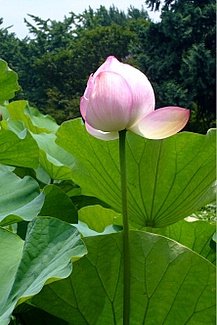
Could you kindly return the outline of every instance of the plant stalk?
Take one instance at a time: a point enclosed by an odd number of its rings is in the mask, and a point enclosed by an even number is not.
[[[130,259],[129,238],[129,227],[128,220],[127,197],[127,186],[126,163],[126,148],[125,144],[126,136],[126,130],[121,130],[123,131],[119,131],[119,153],[120,167],[121,183],[122,205],[123,229],[123,325],[130,325]]]

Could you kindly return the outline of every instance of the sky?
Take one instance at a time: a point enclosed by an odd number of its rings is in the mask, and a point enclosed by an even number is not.
[[[18,37],[22,39],[28,34],[28,30],[24,22],[24,18],[31,22],[31,20],[27,14],[31,14],[39,17],[43,19],[47,19],[49,18],[53,20],[62,21],[64,18],[64,16],[68,16],[70,11],[77,13],[81,13],[90,6],[91,8],[96,9],[103,5],[108,8],[114,4],[114,6],[121,10],[127,11],[131,4],[135,8],[141,9],[142,4],[146,10],[145,1],[139,0],[88,0],[21,0],[0,0],[0,18],[3,17],[3,25],[0,27],[7,27],[13,25],[9,30],[11,32],[15,32]],[[155,21],[159,19],[159,14],[151,12],[148,9],[149,16]]]

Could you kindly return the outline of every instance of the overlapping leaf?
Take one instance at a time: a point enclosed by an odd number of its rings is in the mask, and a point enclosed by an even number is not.
[[[0,236],[1,274],[9,273],[0,278],[1,295],[0,300],[0,324],[5,325],[9,323],[10,316],[16,304],[21,302],[38,293],[47,281],[51,282],[68,277],[72,270],[71,258],[77,259],[86,254],[86,250],[77,230],[69,224],[57,219],[48,217],[38,217],[29,224],[25,244],[22,251],[23,241],[16,236],[10,233],[5,234],[5,230],[0,228]],[[11,271],[8,273],[8,267],[11,267]],[[7,259],[1,259],[6,255]]]
[[[29,105],[27,101],[21,100],[19,101],[15,101],[7,105],[7,110],[5,111],[5,115],[6,115],[13,121],[22,121],[23,125],[30,131],[33,133],[54,133],[58,130],[58,126],[54,119],[53,119],[48,115],[44,115],[41,113],[36,109],[30,106]]]
[[[168,225],[182,219],[214,199],[214,192],[212,186],[215,179],[215,137],[213,129],[206,135],[202,135],[184,132],[163,140],[148,140],[128,132],[127,141],[127,167],[129,208],[130,222],[137,227],[149,226],[160,227]],[[81,188],[83,194],[97,197],[108,204],[117,211],[121,212],[120,177],[119,172],[118,141],[107,142],[98,140],[87,133],[80,119],[63,123],[57,133],[57,143],[74,156],[73,179]]]
[[[216,251],[214,242],[212,243],[213,239],[212,239],[216,229],[216,226],[214,222],[200,221],[202,220],[187,218],[191,221],[183,220],[164,228],[152,228],[153,232],[163,235],[177,241],[183,245],[191,249],[199,254],[203,256],[208,260],[214,264],[216,260]]]
[[[77,223],[77,210],[72,202],[66,193],[64,192],[58,187],[54,185],[48,185],[44,187],[43,192],[45,195],[45,200],[42,208],[39,215],[50,216],[60,219],[69,223]]]
[[[103,232],[106,227],[114,224],[118,225],[122,223],[122,220],[121,215],[114,211],[113,210],[104,208],[98,205],[94,205],[92,206],[86,206],[79,210],[79,220],[83,221],[85,223],[92,229],[98,232]]]
[[[0,224],[4,225],[12,223],[23,220],[31,221],[40,211],[44,201],[44,194],[40,193],[40,189],[38,183],[32,178],[28,176],[21,178],[14,174],[9,168],[1,166],[0,171]]]
[[[39,134],[33,134],[33,136],[38,145],[40,150],[39,155],[39,161],[41,166],[52,179],[59,180],[68,180],[72,179],[72,168],[74,164],[74,160],[72,156],[61,147],[56,144],[55,141],[56,137],[55,134],[46,134],[43,133]]]
[[[16,91],[20,88],[17,81],[18,79],[17,74],[9,68],[7,64],[4,60],[0,59],[0,104],[4,103],[4,101],[8,100],[14,97]]]
[[[7,129],[0,128],[0,163],[6,165],[19,166],[33,168],[37,168],[39,163],[39,150],[37,144],[30,134],[26,129],[22,131],[17,135],[14,131]]]
[[[15,101],[2,108],[3,116],[4,120],[1,122],[3,127],[0,134],[0,146],[2,144],[2,150],[0,154],[0,162],[7,164],[18,166],[35,168],[37,177],[41,182],[49,183],[50,178],[60,180],[71,179],[71,171],[73,163],[73,157],[54,142],[56,138],[55,133],[59,127],[56,123],[50,116],[41,114],[38,110],[29,106],[28,102],[24,101]]]
[[[130,236],[131,262],[131,312],[130,325],[142,325],[163,324],[167,325],[200,324],[212,325],[215,320],[215,268],[211,263],[185,247],[169,239],[153,234],[131,231]],[[122,267],[122,233],[103,236],[91,237],[85,239],[88,250],[88,255],[75,263],[73,273],[68,279],[46,286],[41,293],[33,298],[33,303],[44,310],[65,320],[72,325],[114,325],[122,325],[122,294],[123,290]]]
[[[0,255],[1,259],[0,278],[0,289],[1,293],[0,298],[0,306],[2,306],[6,303],[7,297],[10,292],[11,286],[14,281],[19,264],[23,249],[24,241],[20,237],[5,229],[0,228]]]

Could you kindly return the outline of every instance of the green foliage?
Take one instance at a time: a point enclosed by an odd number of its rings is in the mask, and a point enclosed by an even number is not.
[[[172,240],[159,236],[139,231],[130,231],[131,266],[131,273],[132,299],[130,324],[134,325],[143,324],[147,325],[156,324],[206,324],[212,325],[215,318],[215,295],[211,292],[215,286],[215,267],[197,254]],[[46,286],[41,293],[33,298],[32,303],[53,315],[60,316],[70,324],[75,325],[122,324],[122,236],[120,233],[107,236],[90,237],[85,239],[88,251],[88,255],[74,264],[74,271],[68,279]]]
[[[16,38],[13,42],[18,42],[19,51],[14,51],[14,58],[6,57],[13,65],[19,73],[23,94],[29,99],[31,103],[41,108],[43,111],[51,113],[60,122],[73,117],[79,116],[79,99],[82,94],[85,87],[88,75],[96,69],[104,61],[105,57],[112,54],[123,59],[129,55],[129,45],[136,38],[135,23],[139,28],[139,21],[143,26],[147,21],[147,13],[142,9],[141,11],[131,7],[127,15],[112,6],[108,11],[104,6],[100,6],[100,8],[95,12],[90,8],[79,15],[72,13],[61,22],[57,22],[52,20],[44,20],[36,16],[30,15],[33,23],[26,21],[28,27],[31,34],[31,39],[27,38],[19,42]]]
[[[112,6],[108,9],[101,5],[95,12],[90,6],[87,11],[87,9],[81,14],[77,16],[77,22],[76,27],[81,29],[77,29],[82,32],[83,28],[87,30],[94,29],[99,26],[110,26],[114,24],[122,26],[124,26],[129,23],[127,22],[130,20],[136,20],[141,18],[144,19],[148,19],[148,15],[147,10],[146,12],[142,6],[142,10],[137,9],[132,6],[129,7],[128,10],[127,14],[123,11],[118,10],[115,6]]]
[[[187,1],[183,0],[163,0],[145,0],[146,4],[153,10],[159,10],[160,8],[164,11],[173,9],[181,5],[181,7],[183,3]],[[191,1],[188,1],[188,3],[190,2],[195,4],[196,5],[201,5],[203,6],[213,2],[212,0],[195,0]]]
[[[7,168],[3,166],[0,166],[0,225],[4,225],[3,226],[17,222],[21,220],[26,220],[30,221],[37,216],[41,209],[44,201],[44,195],[40,193],[39,185],[35,180],[28,176],[21,178],[15,175],[12,170]]]
[[[0,163],[10,165],[20,166],[34,168],[38,166],[38,148],[35,142],[28,131],[22,128],[22,124],[18,121],[14,123],[12,123],[8,126],[6,121],[4,119],[1,123],[2,128],[0,130],[0,142],[1,146],[0,159]],[[9,129],[4,129],[4,127],[11,128]]]
[[[21,255],[23,250],[24,242],[20,237],[5,229],[0,228],[0,235],[1,239],[0,243],[1,261],[0,276],[1,274],[1,295],[0,299],[1,305],[0,303],[1,312],[0,317],[3,316],[3,304],[5,304],[8,295],[9,295],[11,287],[11,281],[13,281],[16,275],[17,270]],[[7,271],[10,269],[10,272]]]
[[[215,180],[215,133],[213,129],[206,135],[202,135],[190,133],[181,133],[167,139],[155,141],[145,139],[134,134],[128,133],[127,140],[128,181],[129,201],[129,214],[130,222],[138,227],[150,226],[157,227],[165,226],[175,222],[187,216],[206,204],[213,201],[215,196],[212,185]],[[57,133],[57,144],[72,154],[74,158],[73,179],[82,189],[82,194],[98,197],[117,211],[121,212],[120,178],[118,160],[118,145],[117,141],[104,142],[91,137],[85,130],[80,119],[62,123]]]
[[[0,52],[0,58],[8,62],[10,67],[20,72],[20,68],[18,60],[19,60],[20,54],[20,46],[22,43],[16,36],[15,34],[10,32],[10,27],[6,28],[2,28],[1,26],[3,22],[3,18],[0,18],[0,45],[1,43]]]
[[[50,117],[39,112],[25,101],[19,100],[8,103],[8,99],[17,91],[17,76],[3,63],[2,68],[6,75],[1,84],[2,94],[0,130],[0,221],[0,256],[1,260],[0,277],[0,324],[8,325],[13,312],[12,324],[20,324],[22,319],[29,324],[122,324],[123,268],[121,203],[120,196],[120,179],[117,141],[103,142],[91,137],[86,131],[80,119],[64,123],[60,126]],[[130,227],[136,229],[130,231],[131,269],[131,324],[213,324],[215,316],[215,281],[214,254],[215,229],[209,218],[202,221],[188,222],[182,219],[213,200],[215,171],[215,135],[213,129],[205,135],[184,132],[164,140],[152,141],[127,133],[127,162]],[[138,13],[133,11],[132,31],[139,31],[140,16],[135,22]],[[95,28],[81,31],[88,39],[87,35],[97,36]],[[160,227],[147,229],[157,234],[144,232],[144,226]],[[43,21],[37,20],[40,28],[45,29]],[[101,33],[110,26],[101,26]],[[109,27],[119,30],[118,24]],[[142,32],[149,25],[143,24]],[[8,70],[13,79],[8,78]],[[178,82],[174,87],[180,89]]]
[[[0,156],[0,242],[1,272],[0,286],[1,290],[0,303],[0,323],[4,325],[9,323],[11,315],[16,305],[21,303],[40,291],[44,284],[67,277],[72,271],[71,259],[76,260],[86,254],[85,247],[76,228],[70,224],[58,219],[77,222],[77,211],[70,199],[62,190],[51,185],[46,187],[40,182],[41,178],[50,181],[40,163],[40,153],[46,158],[46,154],[35,139],[38,135],[51,136],[58,129],[58,125],[50,117],[42,115],[37,110],[32,108],[24,101],[16,101],[8,105],[7,101],[1,104],[2,118],[0,125],[0,144],[2,149]],[[1,80],[2,95],[3,100],[9,99],[17,89],[17,76],[11,71],[12,79],[6,77]],[[8,66],[3,62],[1,73]],[[57,160],[53,159],[55,164],[59,167]],[[54,212],[54,200],[57,205]],[[17,235],[18,234],[24,238],[25,242]],[[45,187],[41,193],[40,186]],[[6,165],[13,165],[13,168]],[[62,152],[60,147],[58,152]]]
[[[77,223],[77,211],[74,205],[68,196],[65,192],[61,190],[58,186],[54,185],[48,185],[44,187],[43,191],[45,195],[45,200],[42,208],[40,212],[41,217],[42,215],[46,216],[48,215],[62,220],[71,223]]]
[[[9,68],[6,62],[0,59],[0,104],[4,103],[5,100],[8,100],[14,97],[14,94],[19,88],[17,80],[18,78],[16,73]]]
[[[79,210],[79,220],[82,221],[88,225],[88,227],[89,227],[97,232],[103,232],[107,226],[113,224],[115,225],[122,224],[122,219],[121,214],[118,213],[113,210],[105,208],[99,205],[95,205],[93,206],[88,206],[84,207]]]
[[[215,114],[215,24],[215,0],[203,1],[180,1],[168,0],[163,2],[156,0],[147,0],[146,3],[153,9],[157,10],[161,8],[161,21],[157,23],[151,22],[144,8],[138,9],[131,6],[126,14],[113,6],[108,9],[102,6],[95,10],[90,7],[82,13],[77,15],[72,12],[61,22],[29,15],[30,22],[25,20],[31,36],[19,41],[8,29],[0,28],[0,39],[1,43],[0,56],[9,62],[11,67],[19,73],[22,90],[16,98],[28,98],[32,105],[40,108],[43,112],[48,113],[55,117],[59,123],[71,118],[79,116],[79,99],[83,94],[88,76],[98,68],[108,55],[114,55],[123,61],[131,63],[146,73],[153,84],[157,99],[157,106],[177,105],[190,108],[192,112],[189,130],[205,133],[209,128],[214,126]]]
[[[214,89],[215,83],[214,69],[215,71],[215,58],[212,53],[211,50],[206,47],[204,43],[201,42],[200,44],[194,45],[188,50],[183,58],[183,62],[180,73],[184,82],[185,87],[191,92],[193,97],[195,101],[199,107],[198,112],[199,117],[204,115],[204,113],[209,113],[216,114],[214,109],[215,105],[214,99],[215,99]]]
[[[57,325],[67,325],[67,322],[64,321],[59,318],[54,316],[39,309],[24,303],[20,305],[15,309],[13,319],[10,324],[12,325],[16,324],[17,325],[21,325],[21,323],[29,324],[34,325],[44,325],[48,324]]]
[[[22,100],[18,101],[12,102],[10,104],[6,106],[7,108],[7,118],[8,118],[12,121],[22,121],[24,127],[31,131],[33,133],[53,133],[58,130],[58,125],[56,124],[55,120],[50,117],[51,116],[41,114],[38,110],[30,106],[29,105],[27,101]],[[4,110],[3,113],[4,115]],[[9,124],[10,126],[10,121]]]
[[[203,256],[211,262],[215,264],[216,258],[216,250],[212,246],[213,239],[212,238],[215,231],[215,226],[216,226],[214,222],[207,222],[196,219],[197,218],[188,217],[187,220],[183,220],[164,228],[160,228],[158,229],[152,228],[151,231],[158,234],[165,236],[174,240],[191,249],[199,254]]]
[[[146,28],[141,29],[136,43],[132,44],[130,52],[137,62],[138,67],[145,72],[153,83],[157,99],[157,106],[177,105],[190,108],[193,112],[190,127],[191,130],[204,133],[212,126],[215,119],[215,42],[216,35],[215,28],[216,23],[215,18],[215,12],[216,10],[215,1],[174,1],[169,0],[164,2],[161,17],[161,22],[157,23],[152,23]],[[152,7],[157,9],[162,1],[145,1]]]
[[[50,283],[59,279],[66,278],[72,272],[72,265],[70,261],[71,257],[77,259],[83,256],[86,252],[77,230],[71,225],[57,219],[48,217],[39,217],[30,223],[28,227],[25,243],[22,250],[23,241],[14,234],[8,232],[8,236],[4,229],[0,229],[0,234],[1,238],[0,245],[0,251],[5,253],[8,259],[2,260],[1,272],[4,276],[1,277],[0,284],[4,291],[1,290],[0,319],[2,325],[8,324],[8,320],[16,304],[26,300],[40,291],[46,281]],[[9,266],[12,266],[12,273],[8,273],[7,277],[3,274],[7,273]],[[6,282],[1,282],[6,280]]]

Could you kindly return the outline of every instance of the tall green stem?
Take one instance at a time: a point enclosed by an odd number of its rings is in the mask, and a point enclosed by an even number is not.
[[[126,130],[119,131],[119,152],[120,166],[121,182],[122,204],[123,228],[123,286],[124,284],[123,293],[123,325],[129,325],[130,319],[130,260],[129,237],[129,227],[128,220],[127,197],[127,188],[126,165],[126,151],[125,144],[126,134]]]

